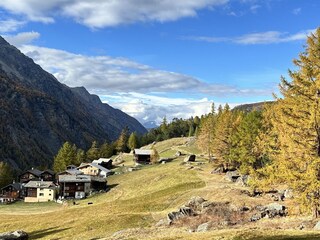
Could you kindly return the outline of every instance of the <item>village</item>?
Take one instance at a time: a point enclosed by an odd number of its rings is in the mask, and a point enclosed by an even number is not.
[[[49,169],[43,171],[33,168],[25,171],[19,175],[17,181],[15,180],[10,184],[1,188],[0,193],[0,204],[6,204],[13,203],[17,201],[23,201],[27,203],[55,201],[58,203],[62,203],[66,199],[82,199],[99,192],[105,192],[108,190],[107,177],[115,173],[111,170],[115,167],[112,159],[100,158],[89,163],[81,163],[80,166],[70,165],[64,171],[57,173]],[[149,164],[152,150],[145,150],[135,149],[133,152],[133,159],[136,164]]]

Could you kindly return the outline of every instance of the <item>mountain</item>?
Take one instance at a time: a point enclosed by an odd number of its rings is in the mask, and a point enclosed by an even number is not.
[[[154,121],[147,121],[149,122],[144,122],[143,125],[145,128],[149,130],[152,129],[159,127],[159,125]]]
[[[243,104],[237,106],[232,109],[233,111],[238,110],[248,112],[255,110],[260,111],[262,110],[265,104],[271,104],[275,102],[272,101],[268,101],[264,102],[259,102],[255,103]]]
[[[94,140],[100,142],[116,140],[122,129],[127,126],[130,132],[136,131],[141,134],[148,132],[138,121],[119,110],[101,102],[98,96],[90,94],[84,87],[72,88],[60,83],[53,75],[45,71],[30,58],[21,53],[18,49],[8,43],[0,36],[0,160],[10,163],[14,168],[23,169],[33,166],[51,166],[54,155],[65,141],[69,141],[84,149],[88,148]]]

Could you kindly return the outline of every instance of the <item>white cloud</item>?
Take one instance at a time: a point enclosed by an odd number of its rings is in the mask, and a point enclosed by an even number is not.
[[[40,33],[31,31],[33,32],[25,32],[19,33],[16,35],[4,35],[3,37],[11,44],[17,47],[27,44],[32,43],[32,42],[40,37]]]
[[[14,14],[25,15],[30,21],[38,21],[46,23],[53,23],[56,15],[63,15],[72,18],[82,24],[91,28],[100,28],[138,22],[155,21],[161,22],[172,21],[185,17],[193,17],[197,15],[197,11],[201,9],[214,7],[226,4],[229,0],[183,0],[178,1],[164,0],[123,0],[119,1],[107,0],[52,0],[48,1],[30,0],[0,0],[0,8],[4,8]]]
[[[235,37],[220,37],[198,36],[184,37],[181,39],[186,39],[198,41],[209,42],[213,43],[220,42],[229,42],[244,45],[266,44],[270,44],[290,42],[294,41],[305,40],[309,34],[310,34],[316,30],[314,29],[310,30],[305,30],[294,34],[290,34],[283,32],[275,31],[271,31],[256,33],[246,34],[241,36]]]
[[[138,92],[142,93],[161,92],[182,92],[192,94],[199,94],[200,93],[212,96],[239,95],[261,94],[261,92],[272,91],[268,90],[244,89],[240,89],[234,86],[208,83],[201,81],[194,77],[178,73],[161,70],[123,58],[115,58],[107,56],[87,56],[54,49],[40,47],[29,45],[20,46],[21,51],[33,59],[38,64],[51,73],[61,82],[71,87],[80,86],[85,86],[88,90],[93,91],[99,90],[100,94],[104,94],[114,92]]]
[[[302,9],[301,8],[297,8],[295,9],[291,12],[295,15],[299,15],[300,14]]]
[[[174,118],[181,118],[186,119],[192,116],[200,116],[209,112],[210,112],[211,108],[212,101],[206,98],[201,99],[183,98],[178,98],[162,97],[145,94],[133,93],[118,93],[120,94],[104,95],[100,95],[104,102],[108,103],[118,108],[139,120],[142,123],[150,121],[156,121],[159,125],[165,116],[170,122]],[[224,105],[224,103],[214,103],[218,106],[220,104]],[[229,104],[233,107],[239,104]]]
[[[0,33],[7,33],[16,31],[26,23],[24,21],[20,21],[13,19],[8,19],[6,20],[0,20]]]

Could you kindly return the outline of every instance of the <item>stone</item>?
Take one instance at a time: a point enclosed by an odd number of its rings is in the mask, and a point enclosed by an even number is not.
[[[243,175],[239,177],[236,179],[236,184],[240,186],[248,186],[248,183],[250,179],[250,176],[248,175]]]
[[[232,182],[236,182],[237,180],[240,176],[239,172],[236,170],[234,171],[228,171],[225,176],[225,179],[228,181]]]
[[[170,221],[167,220],[169,219],[163,219],[159,220],[159,222],[154,226],[158,227],[161,227],[170,225]]]
[[[199,232],[205,232],[209,230],[211,228],[212,224],[211,222],[208,222],[204,223],[198,226],[196,231]]]
[[[3,240],[28,240],[29,237],[27,233],[21,230],[17,230],[17,231],[2,233],[0,235],[0,239]]]
[[[171,223],[171,222],[179,219],[182,218],[189,216],[193,216],[194,214],[193,210],[189,207],[188,207],[182,206],[184,207],[180,207],[179,211],[171,212],[167,215],[168,222]]]
[[[320,230],[320,222],[319,220],[313,228],[315,230]]]
[[[285,199],[290,199],[294,198],[293,194],[293,190],[291,189],[286,189],[283,194]]]
[[[277,203],[272,203],[266,206],[266,211],[265,209],[267,216],[268,214],[268,217],[272,218],[276,216],[285,216],[287,215],[287,211],[285,206]]]
[[[222,174],[224,172],[224,168],[222,167],[218,167],[214,169],[211,171],[211,174]]]
[[[176,156],[178,157],[182,155],[183,154],[179,151],[177,151],[175,155]]]

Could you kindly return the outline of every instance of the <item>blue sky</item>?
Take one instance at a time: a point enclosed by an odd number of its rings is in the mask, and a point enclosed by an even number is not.
[[[277,86],[281,75],[287,76],[287,70],[294,68],[292,61],[302,51],[306,36],[319,26],[319,14],[320,4],[318,0],[166,0],[123,0],[119,1],[105,0],[52,0],[48,1],[36,0],[1,0],[0,5],[0,34],[48,71],[55,75],[58,80],[72,87],[85,86],[91,93],[98,94],[103,101],[130,114],[143,123],[149,121],[160,121],[165,116],[169,119],[176,117],[188,118],[192,115],[200,115],[209,112],[211,103],[222,104],[227,102],[232,106],[243,103],[272,100],[272,93],[277,91]]]

